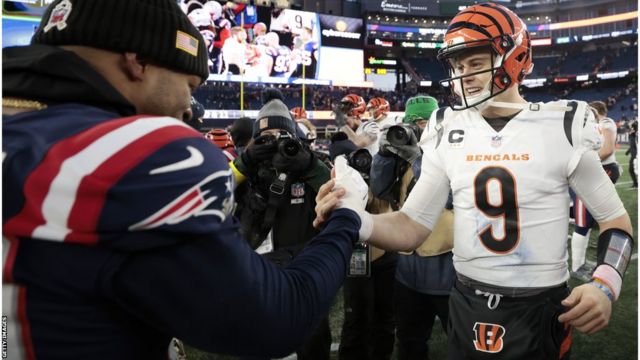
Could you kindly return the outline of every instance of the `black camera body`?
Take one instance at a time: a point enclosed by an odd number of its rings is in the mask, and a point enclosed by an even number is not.
[[[403,124],[399,125],[394,125],[390,127],[387,131],[386,140],[393,146],[414,145],[417,143],[418,134],[414,126],[407,124]]]
[[[277,139],[278,143],[278,151],[282,156],[290,158],[295,157],[299,152],[303,150],[303,146],[300,140],[293,138],[290,134],[286,133],[287,134],[281,134],[279,138]]]
[[[372,163],[372,157],[370,153],[367,149],[361,148],[363,149],[358,149],[350,153],[345,155],[348,165],[358,171],[362,175],[365,180],[369,180],[369,175]]]
[[[283,156],[289,158],[295,157],[303,148],[301,141],[295,138],[285,131],[281,131],[278,136],[262,136],[256,139],[255,144],[260,145],[273,145],[277,147],[277,151]]]

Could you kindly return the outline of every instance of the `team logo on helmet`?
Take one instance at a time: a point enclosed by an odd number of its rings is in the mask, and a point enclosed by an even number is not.
[[[453,110],[458,110],[487,105],[486,101],[505,91],[512,86],[520,84],[533,68],[529,34],[525,24],[519,17],[506,7],[492,3],[487,3],[467,7],[452,19],[445,35],[444,46],[438,53],[438,58],[443,64],[451,77],[440,81],[444,86],[449,88],[450,94],[448,100]],[[491,55],[491,64],[490,68],[462,75],[458,74],[452,63],[455,58],[467,50],[487,50]],[[464,79],[471,76],[475,76],[489,71],[493,77],[478,94],[471,95],[465,94]]]
[[[376,120],[386,115],[390,110],[390,106],[388,101],[383,98],[377,97],[372,99],[367,103],[366,109],[371,115],[374,120]]]
[[[493,353],[498,353],[503,349],[504,343],[503,338],[505,334],[505,328],[500,325],[488,323],[476,322],[474,325],[475,338],[474,343],[475,349],[482,352]]]
[[[223,150],[231,147],[232,149],[234,146],[234,142],[230,135],[226,130],[222,129],[213,129],[204,135],[205,137],[211,141],[216,146]]]
[[[356,94],[349,94],[344,97],[340,100],[341,106],[341,110],[345,115],[355,117],[359,117],[363,115],[366,109],[366,104],[363,98]]]

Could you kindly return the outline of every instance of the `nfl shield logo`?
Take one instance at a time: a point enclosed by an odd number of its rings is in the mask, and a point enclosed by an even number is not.
[[[502,138],[502,137],[503,136],[497,135],[491,137],[491,144],[493,147],[497,147],[501,146]]]
[[[304,188],[304,183],[293,183],[291,187],[291,196],[294,197],[300,197],[304,196],[305,193]]]

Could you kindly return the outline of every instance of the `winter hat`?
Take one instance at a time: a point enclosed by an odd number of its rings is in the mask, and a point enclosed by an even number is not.
[[[93,47],[116,52],[133,52],[157,64],[179,72],[199,76],[204,82],[208,77],[208,55],[205,43],[201,35],[175,1],[171,0],[56,0],[46,9],[39,26],[31,41],[32,44],[61,45],[79,45]]]
[[[413,124],[422,119],[425,120],[429,120],[432,112],[438,109],[438,104],[436,99],[430,96],[422,95],[417,95],[407,100],[405,107],[405,115],[403,121],[405,123],[411,123]]]
[[[259,111],[257,118],[253,126],[253,137],[254,139],[258,137],[262,131],[270,129],[277,129],[284,130],[293,136],[297,136],[296,125],[292,118],[288,108],[283,102],[284,98],[281,92],[276,89],[267,88],[262,94],[263,106]]]

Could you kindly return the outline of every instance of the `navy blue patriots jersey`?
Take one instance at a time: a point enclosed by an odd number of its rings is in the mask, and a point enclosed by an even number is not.
[[[273,61],[273,64],[271,72],[271,76],[276,77],[284,77],[288,76],[290,72],[291,62],[291,50],[285,46],[279,45],[281,46],[266,48],[266,54],[272,57]]]
[[[292,76],[298,77],[302,77],[302,66],[306,67],[305,68],[305,78],[313,78],[318,77],[316,73],[317,69],[318,59],[316,58],[318,51],[319,46],[317,42],[313,41],[306,41],[302,47],[302,48],[293,50],[297,57],[298,61],[297,67],[295,71]]]
[[[300,345],[325,315],[341,283],[359,225],[358,217],[350,210],[338,210],[321,235],[287,269],[280,269],[249,249],[232,216],[234,178],[221,151],[185,123],[169,117],[136,116],[122,117],[94,107],[70,103],[3,117],[3,314],[7,316],[8,359],[166,359],[171,337],[178,337],[191,345],[208,351],[253,356],[283,356]]]

